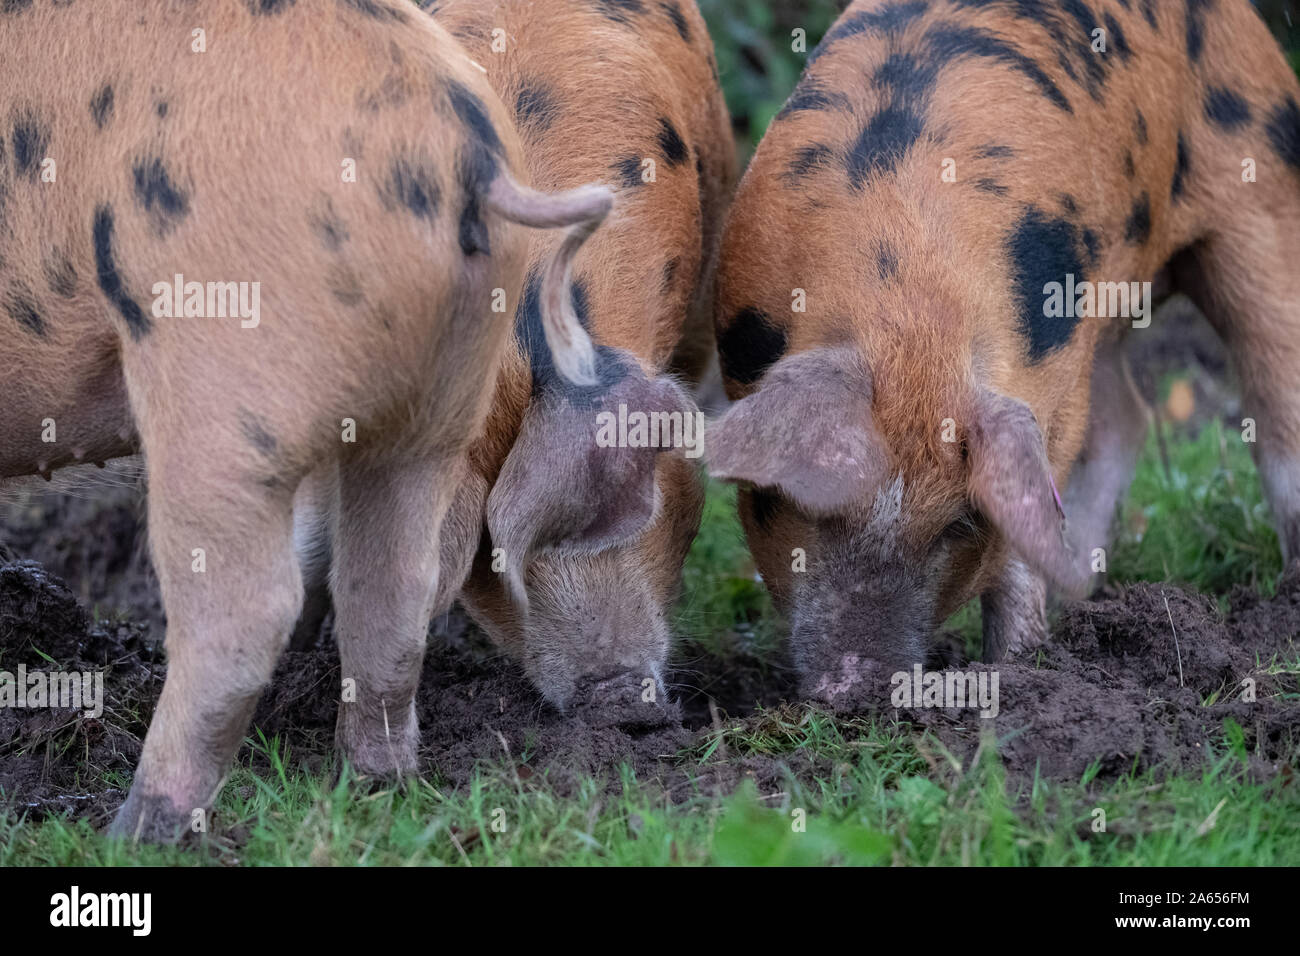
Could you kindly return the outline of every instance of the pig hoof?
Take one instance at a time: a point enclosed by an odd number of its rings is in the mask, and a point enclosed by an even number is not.
[[[418,730],[413,718],[407,727],[393,726],[385,728],[382,722],[372,728],[363,728],[345,718],[342,709],[336,729],[336,747],[339,754],[349,762],[353,773],[387,781],[417,774],[417,753],[419,738]]]
[[[194,833],[206,831],[208,812],[205,808],[179,808],[167,797],[160,795],[143,795],[133,786],[126,801],[118,811],[107,831],[108,837],[155,844],[172,844],[180,842]]]
[[[676,702],[669,700],[662,684],[649,675],[641,676],[629,672],[601,679],[584,679],[576,687],[569,710],[574,717],[594,727],[615,727],[629,732],[655,729],[681,723],[680,709]]]

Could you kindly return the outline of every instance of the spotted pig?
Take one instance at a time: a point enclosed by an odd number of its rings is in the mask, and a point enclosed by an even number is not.
[[[0,326],[0,477],[10,478],[143,451],[147,468],[149,541],[166,608],[168,673],[128,798],[113,824],[116,834],[167,839],[194,825],[211,801],[300,609],[302,581],[292,542],[291,500],[303,478],[324,467],[339,472],[333,587],[344,684],[337,733],[341,752],[364,772],[413,768],[417,735],[413,697],[436,590],[440,528],[488,410],[493,383],[530,261],[536,273],[529,290],[560,379],[595,382],[592,346],[561,293],[576,239],[566,241],[548,265],[531,256],[523,224],[591,229],[610,207],[609,190],[597,187],[549,198],[515,184],[526,172],[509,112],[454,40],[432,18],[397,0],[256,0],[142,4],[128,0],[59,4],[29,0],[0,9]]]
[[[450,516],[466,544],[452,577],[465,576],[461,600],[491,637],[521,663],[548,701],[595,721],[650,724],[668,718],[664,672],[670,637],[668,616],[679,586],[683,561],[699,523],[703,498],[698,461],[684,448],[607,447],[599,441],[598,416],[620,410],[693,417],[694,407],[679,383],[696,374],[711,349],[713,274],[724,209],[734,178],[734,146],[707,28],[692,0],[617,4],[567,0],[446,0],[426,6],[486,70],[488,81],[514,114],[532,183],[548,190],[599,180],[616,189],[615,211],[574,261],[572,303],[596,342],[598,385],[578,388],[556,373],[538,330],[541,265],[555,253],[557,237],[537,233],[529,250],[529,278],[515,318],[514,342],[503,363],[485,436],[472,450],[473,467]]]
[[[1181,289],[1212,319],[1232,352],[1258,439],[1252,447],[1287,559],[1300,555],[1300,185],[1300,88],[1277,46],[1247,0],[859,0],[849,6],[809,58],[806,72],[764,139],[739,188],[725,231],[717,320],[719,352],[733,407],[708,436],[712,471],[743,486],[739,509],[756,561],[792,627],[792,649],[807,694],[848,705],[888,695],[890,674],[924,662],[935,626],[975,595],[981,599],[987,660],[1044,640],[1046,583],[1069,595],[1084,592],[1143,439],[1146,416],[1122,362],[1120,331],[1139,336],[1152,318],[1142,302]]]

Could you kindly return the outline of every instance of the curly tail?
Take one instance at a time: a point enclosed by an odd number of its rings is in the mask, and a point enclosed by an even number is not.
[[[508,220],[534,228],[548,229],[570,227],[558,250],[546,265],[541,286],[541,308],[543,329],[556,369],[567,379],[577,385],[588,386],[597,384],[594,345],[573,310],[569,288],[572,263],[580,247],[604,220],[612,208],[614,194],[605,186],[589,185],[565,192],[550,194],[538,192],[518,184],[507,174],[501,171],[490,186],[485,200],[489,208]]]

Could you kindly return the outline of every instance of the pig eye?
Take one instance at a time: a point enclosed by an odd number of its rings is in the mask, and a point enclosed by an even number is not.
[[[941,535],[941,540],[949,543],[978,540],[983,534],[983,524],[978,515],[970,511],[964,511],[955,519],[947,525]]]

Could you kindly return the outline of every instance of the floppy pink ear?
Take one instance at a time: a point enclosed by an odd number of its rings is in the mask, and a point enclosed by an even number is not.
[[[969,427],[970,463],[969,487],[972,500],[1020,556],[1067,596],[1080,597],[1085,593],[1091,574],[1086,560],[1074,555],[1064,536],[1064,522],[1040,429],[1029,406],[1016,399],[985,390],[976,399],[974,418]]]
[[[890,454],[872,419],[872,378],[859,356],[849,348],[814,349],[782,359],[765,374],[757,391],[733,405],[723,418],[709,426],[705,447],[710,473],[718,479],[777,489],[812,514],[829,514],[869,502],[889,472]]]
[[[516,605],[527,607],[524,577],[533,556],[544,553],[593,554],[637,538],[653,520],[658,503],[655,479],[657,456],[664,448],[602,447],[597,440],[601,413],[617,414],[620,405],[640,413],[696,414],[693,403],[670,377],[647,379],[630,356],[625,358],[620,379],[597,390],[573,390],[539,394],[529,404],[519,433],[487,500],[486,513],[492,544],[505,550],[505,582]]]

